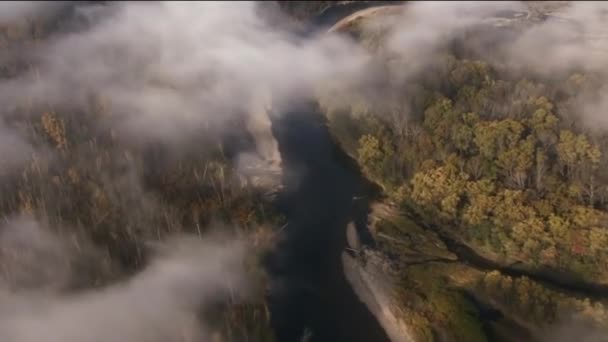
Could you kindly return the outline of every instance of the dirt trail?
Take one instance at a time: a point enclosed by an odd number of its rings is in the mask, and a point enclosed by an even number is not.
[[[373,16],[380,15],[388,13],[392,13],[402,9],[402,4],[400,3],[398,4],[388,5],[369,8],[364,10],[358,11],[341,20],[331,27],[328,31],[329,32],[341,31],[347,27],[352,23],[357,20]]]

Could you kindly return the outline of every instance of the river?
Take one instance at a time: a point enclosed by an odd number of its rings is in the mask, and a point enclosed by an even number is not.
[[[366,227],[369,206],[365,199],[354,201],[354,197],[370,193],[373,188],[360,173],[356,163],[348,157],[331,137],[323,115],[313,100],[303,100],[296,104],[292,103],[279,115],[272,116],[272,132],[278,144],[282,162],[283,176],[283,187],[276,200],[277,209],[286,216],[288,224],[276,248],[265,261],[270,278],[269,306],[271,313],[271,323],[279,342],[296,341],[323,342],[389,342],[389,338],[375,317],[355,293],[345,276],[342,263],[342,253],[347,245],[346,230],[348,222],[355,222],[363,243],[371,243]],[[359,10],[387,4],[383,2],[367,2],[342,5],[326,10],[313,19],[305,35],[312,35],[320,29],[325,30],[341,19]]]
[[[356,168],[356,164],[343,153],[332,139],[324,122],[324,117],[310,101],[291,106],[288,112],[273,118],[273,132],[278,142],[283,165],[284,189],[277,197],[277,208],[287,217],[288,225],[283,238],[267,261],[267,268],[271,278],[271,289],[269,300],[273,327],[279,341],[299,341],[307,328],[312,333],[309,341],[383,342],[390,341],[376,319],[354,293],[343,272],[341,255],[346,245],[346,225],[352,220],[364,222],[368,205],[361,201],[353,201],[353,197],[365,191],[366,182]]]

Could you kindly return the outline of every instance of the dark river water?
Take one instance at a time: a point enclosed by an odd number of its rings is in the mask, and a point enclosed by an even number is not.
[[[320,114],[312,103],[300,103],[273,120],[273,132],[278,141],[283,164],[284,176],[284,189],[277,199],[277,207],[288,218],[288,225],[284,232],[284,238],[267,261],[267,268],[271,278],[271,290],[269,300],[273,326],[279,341],[300,341],[305,329],[312,333],[309,341],[383,342],[389,339],[375,318],[358,298],[345,278],[342,267],[341,254],[346,244],[346,226],[352,219],[363,224],[367,207],[359,201],[354,202],[353,197],[366,192],[366,184],[355,166],[340,150],[331,138]]]
[[[363,242],[371,243],[365,228],[369,206],[365,200],[353,201],[353,197],[368,194],[375,189],[361,176],[356,164],[339,147],[330,136],[324,118],[313,101],[302,101],[296,104],[290,104],[286,110],[277,109],[281,114],[272,118],[273,133],[278,143],[282,161],[284,190],[278,196],[276,202],[278,209],[287,217],[288,225],[276,249],[266,260],[266,267],[271,279],[269,301],[273,327],[279,342],[300,341],[307,335],[306,341],[349,342],[389,342],[388,337],[376,319],[356,295],[344,275],[341,256],[346,244],[346,227],[349,222],[355,222]],[[388,4],[386,2],[361,2],[329,8],[311,21],[309,28],[302,36],[311,35],[327,29],[341,19],[359,10]]]

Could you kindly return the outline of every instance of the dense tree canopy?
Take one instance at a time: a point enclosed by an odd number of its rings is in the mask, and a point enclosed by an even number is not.
[[[605,128],[585,119],[602,113],[590,113],[606,85],[601,75],[574,69],[547,75],[482,49],[475,30],[433,51],[416,55],[416,51],[395,51],[395,41],[385,41],[391,24],[364,18],[351,31],[372,56],[377,83],[360,87],[326,84],[319,88],[318,99],[329,120],[331,132],[353,158],[357,159],[366,176],[383,187],[389,202],[397,204],[401,214],[412,219],[411,223],[378,224],[376,236],[381,248],[396,265],[400,278],[398,299],[406,322],[420,341],[443,339],[475,341],[494,340],[477,300],[513,319],[506,329],[514,334],[513,326],[520,326],[533,335],[541,336],[571,315],[581,315],[592,320],[591,326],[607,326],[604,302],[584,299],[585,291],[574,294],[563,288],[553,288],[561,280],[578,284],[608,285],[607,251],[608,235],[608,177],[606,173],[608,141]],[[468,266],[466,252],[459,262],[427,251],[438,247],[456,253],[459,247],[445,247],[443,241],[469,249],[471,253],[489,262],[484,265]],[[488,31],[493,51],[501,51],[499,33]],[[534,340],[531,335],[510,336],[505,340]],[[507,29],[504,37],[515,37],[519,28]],[[507,276],[497,269],[514,271],[521,276]],[[441,239],[426,236],[430,231],[437,233]]]

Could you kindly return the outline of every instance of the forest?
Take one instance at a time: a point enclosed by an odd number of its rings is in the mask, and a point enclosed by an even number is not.
[[[0,283],[2,291],[49,291],[60,294],[99,289],[121,282],[142,271],[158,253],[159,246],[178,236],[190,236],[202,239],[210,234],[247,239],[254,253],[244,261],[246,270],[258,286],[252,301],[225,300],[220,295],[215,303],[195,313],[201,321],[211,322],[215,341],[232,341],[246,338],[257,341],[273,340],[265,298],[265,279],[259,262],[270,246],[274,227],[283,224],[264,189],[256,186],[254,181],[238,172],[235,163],[236,153],[256,149],[244,123],[236,117],[230,124],[234,136],[223,135],[210,123],[202,123],[197,134],[179,142],[128,136],[118,131],[111,103],[92,90],[88,103],[71,106],[60,106],[32,100],[27,93],[12,99],[10,106],[3,109],[2,124],[25,137],[29,147],[19,165],[0,164],[0,215],[3,219],[0,249]],[[68,29],[60,19],[42,17],[0,28],[0,45],[5,51],[0,69],[4,81],[26,73],[36,73],[37,66],[18,52],[49,38],[53,33]],[[41,227],[43,234],[36,230],[12,238],[11,224],[15,222],[17,230],[26,230],[20,223],[25,221]],[[40,238],[62,240],[61,251],[48,250],[46,241],[35,242]],[[66,262],[69,276],[56,285],[61,265]],[[10,155],[0,155],[0,161],[12,162]],[[188,322],[184,320],[182,328],[186,332]],[[0,153],[11,152],[2,146]],[[196,146],[209,146],[202,150]]]
[[[464,245],[477,255],[507,270],[517,270],[561,283],[584,283],[599,289],[608,282],[608,272],[605,261],[608,254],[608,178],[605,169],[608,164],[606,130],[592,120],[580,118],[593,109],[595,117],[601,116],[602,107],[597,105],[607,84],[601,74],[575,68],[550,75],[508,61],[498,54],[479,53],[493,33],[470,30],[432,53],[421,67],[413,71],[407,69],[412,60],[387,49],[388,25],[371,26],[363,19],[347,29],[350,34],[374,55],[374,64],[381,73],[373,87],[332,84],[318,88],[319,100],[330,121],[330,129],[345,150],[356,159],[367,177],[382,187],[389,203],[411,219],[390,224],[390,219],[378,227],[382,249],[392,257],[402,280],[403,307],[411,307],[406,316],[419,322],[409,324],[421,327],[421,340],[434,340],[433,325],[442,320],[452,340],[503,340],[484,331],[483,315],[466,294],[470,293],[521,320],[525,326],[549,326],[573,311],[590,313],[596,323],[605,324],[604,301],[578,295],[555,292],[551,286],[525,276],[515,278],[497,270],[485,270],[480,274],[474,268],[452,265],[450,258],[418,266],[408,256],[425,241],[412,242],[412,235],[419,230],[415,225],[429,228],[444,238]],[[519,28],[498,32],[505,37],[512,37]],[[516,338],[533,339],[529,334]]]
[[[406,53],[395,48],[396,22],[406,25],[399,8],[379,17],[356,19],[341,28],[337,39],[269,29],[248,10],[217,4],[218,23],[225,13],[240,15],[229,25],[203,27],[215,29],[205,48],[187,53],[179,49],[198,47],[201,32],[194,29],[182,40],[150,28],[180,27],[190,10],[174,7],[144,13],[169,16],[170,25],[137,22],[133,31],[144,48],[112,31],[113,25],[135,20],[135,7],[80,17],[70,10],[5,24],[0,12],[0,156],[0,305],[15,294],[24,297],[34,294],[59,301],[74,294],[102,294],[143,274],[171,247],[175,237],[244,241],[237,249],[223,242],[201,246],[203,257],[188,265],[194,270],[210,268],[212,276],[203,273],[202,280],[232,279],[227,265],[243,268],[247,297],[223,284],[188,288],[188,281],[175,286],[180,293],[209,292],[210,301],[183,316],[157,310],[161,318],[146,327],[170,334],[172,341],[277,341],[268,292],[306,289],[299,303],[338,303],[350,308],[363,308],[363,299],[348,288],[349,307],[338,298],[321,297],[343,290],[342,274],[320,279],[297,278],[336,271],[336,260],[347,250],[360,268],[375,256],[389,282],[388,303],[381,311],[392,311],[415,341],[569,341],[586,337],[595,342],[608,332],[608,172],[608,137],[604,115],[607,78],[597,65],[576,65],[551,71],[551,49],[539,57],[542,65],[529,66],[511,55],[512,44],[531,27],[529,22],[470,25],[438,46],[428,43],[436,32],[420,32]],[[303,155],[290,161],[299,168],[281,179],[274,174],[264,181],[244,172],[243,157],[255,155],[256,142],[248,125],[252,88],[272,86],[279,97],[307,92],[312,83],[314,102],[327,122],[308,122],[314,113],[293,113],[292,131],[315,132],[319,142],[288,140]],[[264,262],[297,222],[288,223],[275,197],[282,181],[296,188],[306,175],[320,179],[318,186],[291,193],[291,214],[301,220],[299,230],[272,261],[274,266],[301,265],[290,288],[270,288],[269,267]],[[108,64],[74,68],[72,54],[47,48],[57,42],[69,43],[105,15],[116,19],[89,36],[104,58],[89,52],[83,56]],[[300,28],[338,6],[348,7],[349,1],[279,2],[278,7]],[[321,322],[327,313],[352,318],[339,307],[310,313],[302,307],[285,309],[287,330],[305,315],[329,331],[335,322]],[[372,239],[359,248],[347,247],[342,225],[368,229]],[[0,307],[0,339],[11,324],[9,303]],[[186,336],[193,322],[204,327],[202,339]],[[166,342],[161,334],[134,338],[132,342]],[[168,42],[177,49],[159,52],[148,46]],[[377,186],[379,194],[369,194],[358,177]],[[138,107],[129,101],[143,93],[146,106]],[[236,57],[229,48],[239,41],[243,54]],[[196,120],[191,118],[184,102],[195,105]],[[132,297],[155,303],[143,290]],[[132,114],[142,108],[163,117]],[[509,11],[501,20],[521,20]],[[113,93],[97,85],[121,86]],[[53,66],[70,72],[53,74]],[[180,67],[195,60],[196,68]],[[205,60],[207,49],[217,54]],[[10,341],[32,342],[27,337]]]
[[[595,75],[575,72],[555,79],[543,79],[532,74],[519,74],[505,65],[493,66],[490,62],[446,53],[439,53],[433,63],[416,82],[396,86],[390,79],[383,85],[392,96],[388,98],[362,94],[353,95],[352,106],[345,109],[327,99],[326,108],[335,125],[336,134],[358,161],[369,177],[381,184],[387,193],[398,202],[413,207],[434,218],[451,233],[493,259],[506,263],[521,262],[532,268],[543,266],[566,271],[589,281],[606,282],[606,270],[601,262],[605,256],[608,182],[603,171],[608,159],[605,154],[606,135],[577,119],[578,109],[593,96],[598,96],[603,84]],[[386,75],[399,75],[399,60],[384,61]]]

